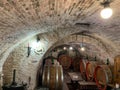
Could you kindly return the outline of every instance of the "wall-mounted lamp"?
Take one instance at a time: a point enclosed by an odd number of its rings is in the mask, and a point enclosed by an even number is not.
[[[31,53],[31,48],[28,42],[27,53],[27,57],[29,57]]]
[[[40,38],[37,34],[37,42],[41,41],[40,40]]]
[[[28,43],[27,50],[27,57],[29,57],[31,53],[32,49],[34,52],[38,52],[39,47],[40,43],[40,39],[38,35],[37,35],[36,39],[32,41],[31,39],[31,43],[32,44]],[[40,49],[39,52],[41,52]]]
[[[100,4],[105,7],[103,8],[105,9],[102,9],[100,13],[102,18],[105,19],[107,19],[111,17],[113,13],[112,9],[110,7],[111,0],[103,0],[105,1]]]

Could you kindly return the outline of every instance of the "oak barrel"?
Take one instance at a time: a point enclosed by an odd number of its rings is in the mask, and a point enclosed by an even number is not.
[[[56,65],[59,65],[59,62],[55,59],[48,59],[45,61],[45,65],[54,65],[52,64]]]
[[[112,83],[112,73],[108,65],[98,65],[95,69],[94,76],[97,86],[102,90],[106,90],[107,86],[108,83]]]
[[[69,68],[71,65],[71,61],[72,61],[71,57],[70,57],[67,55],[60,55],[58,59],[59,63],[62,65],[63,69],[69,69]]]
[[[42,85],[49,88],[49,90],[62,90],[63,88],[63,73],[62,66],[60,65],[55,65],[49,66],[45,65],[44,67],[42,79]]]
[[[84,80],[87,80],[86,75],[86,63],[89,61],[87,60],[84,59],[80,60],[80,69],[81,75]]]
[[[86,72],[87,80],[89,81],[93,81],[94,79],[94,73],[95,69],[98,64],[98,62],[96,61],[88,61],[86,65]]]
[[[56,65],[59,65],[59,63],[56,58],[52,56],[49,56],[43,60],[45,60],[45,65],[54,65],[52,64]]]

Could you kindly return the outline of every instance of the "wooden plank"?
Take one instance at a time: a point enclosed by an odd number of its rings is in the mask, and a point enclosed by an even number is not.
[[[79,90],[99,90],[95,82],[91,82],[81,81],[77,83],[80,85],[79,86]]]
[[[91,82],[81,81],[77,83],[80,85],[96,85],[96,83],[95,82]]]

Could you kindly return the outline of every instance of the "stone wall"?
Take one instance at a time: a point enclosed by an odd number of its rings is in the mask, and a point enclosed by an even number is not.
[[[46,48],[44,44],[44,47],[43,47],[45,50],[40,52],[41,53],[35,53],[35,50],[31,49],[31,53],[29,57],[27,57],[28,53],[27,55],[28,43],[32,43],[31,42],[32,39],[31,39],[29,40],[28,40],[21,44],[10,53],[5,63],[4,62],[3,70],[3,74],[4,74],[3,78],[3,82],[4,86],[6,84],[10,84],[12,83],[12,79],[13,69],[16,69],[16,82],[20,84],[23,82],[23,83],[27,83],[28,90],[34,90],[36,83],[36,78],[38,67],[41,63],[42,60],[41,59],[44,53],[45,53]]]
[[[52,31],[51,33],[39,34],[30,38],[16,46],[8,55],[8,56],[3,66],[1,74],[2,72],[3,74],[3,83],[1,83],[5,85],[7,84],[11,84],[12,80],[12,78],[13,70],[16,69],[16,82],[20,84],[23,82],[23,83],[27,83],[27,86],[28,90],[34,90],[34,89],[36,86],[36,79],[38,68],[41,66],[42,58],[45,53],[48,49],[49,48],[50,48],[53,43],[57,41],[57,38],[53,37],[55,38],[52,37],[53,35]],[[31,47],[31,51],[29,57],[28,54],[28,46]],[[38,43],[37,40],[36,41],[37,37],[37,35],[40,39],[40,40]]]
[[[54,34],[52,31],[51,33],[39,34],[40,40],[39,46],[37,46],[37,50],[34,48],[31,49],[31,53],[28,58],[27,55],[29,54],[27,53],[28,49],[28,43],[31,48],[34,41],[36,42],[36,36],[29,39],[25,41],[19,45],[15,48],[13,50],[9,55],[6,60],[3,67],[3,84],[10,84],[12,81],[12,77],[13,69],[16,69],[16,82],[19,83],[23,83],[21,82],[27,83],[28,90],[34,90],[34,89],[36,85],[36,77],[39,65],[40,67],[42,61],[43,55],[49,55],[51,50],[55,48],[57,45],[66,44],[70,44],[70,42],[77,42],[77,43],[81,42],[81,36],[80,36],[76,39],[75,37],[77,36],[73,35],[72,37],[72,35],[64,37],[61,39],[60,37],[59,39],[57,35],[54,36]],[[111,54],[113,54],[114,53],[110,51],[114,48],[109,48],[112,46],[106,47],[108,44],[103,42],[102,40],[100,41],[96,40],[96,37],[92,38],[85,36],[84,37],[84,43],[88,43],[86,45],[87,49],[85,53],[81,52],[81,53],[85,55],[87,54],[92,57],[95,57],[96,54],[98,58],[99,56],[101,60],[107,60],[105,59],[109,57],[111,58],[111,63],[114,61],[112,60],[114,55],[110,57]],[[79,48],[78,49],[80,52]]]

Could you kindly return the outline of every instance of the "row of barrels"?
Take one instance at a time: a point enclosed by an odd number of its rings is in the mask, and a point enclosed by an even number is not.
[[[54,57],[50,57],[46,59],[45,60],[45,65],[52,65],[53,63],[54,62],[54,65],[60,65],[58,64],[62,65],[63,69],[67,70],[68,69],[72,66],[74,70],[75,71],[79,71],[80,70],[79,67],[80,66],[78,62],[79,62],[80,58],[78,58],[78,57],[73,60],[72,58],[67,55],[61,55],[57,58],[59,59],[55,59]],[[54,61],[53,61],[53,60],[54,60]]]
[[[97,85],[100,89],[101,90],[106,90],[108,84],[112,83],[113,77],[111,66],[107,65],[104,64],[99,62],[95,61],[81,60],[80,63],[80,71],[83,78],[87,81],[95,81]]]
[[[44,67],[43,78],[43,85],[45,86],[49,86],[52,88],[49,90],[58,90],[60,89],[57,89],[61,87],[61,83],[63,80],[63,73],[62,68],[65,69],[67,69],[72,65],[78,69],[79,67],[82,77],[87,81],[95,81],[98,87],[102,89],[100,90],[106,90],[107,85],[108,83],[112,83],[112,73],[109,65],[104,65],[104,64],[97,61],[94,61],[82,60],[79,58],[75,59],[73,64],[73,60],[68,56],[66,55],[62,55],[57,59],[59,60],[54,60],[55,63],[51,65],[48,64],[54,63],[53,62],[50,58],[50,60],[46,60],[47,62],[46,61],[46,66]],[[49,61],[51,62],[48,62]]]

